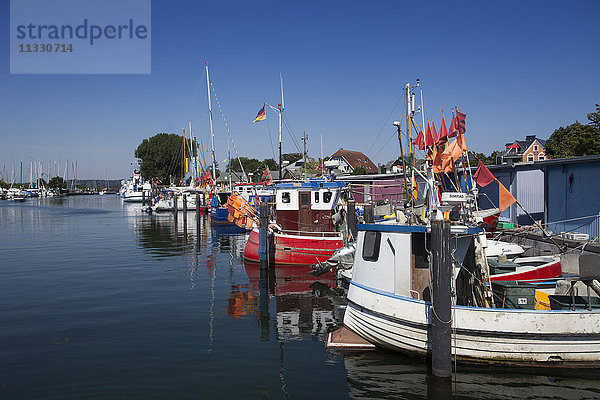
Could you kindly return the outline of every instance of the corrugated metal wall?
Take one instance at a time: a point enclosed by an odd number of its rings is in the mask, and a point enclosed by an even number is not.
[[[523,207],[535,220],[542,220],[544,212],[544,172],[538,169],[531,170],[520,170],[516,171],[516,198]],[[514,206],[515,208],[513,215],[519,225],[529,225],[533,222],[519,206]],[[515,195],[515,191],[512,191],[513,195]]]

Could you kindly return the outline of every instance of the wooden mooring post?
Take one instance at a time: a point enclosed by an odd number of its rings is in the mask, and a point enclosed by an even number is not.
[[[357,236],[357,222],[355,208],[355,200],[350,199],[352,200],[348,200],[347,207],[347,222],[348,230],[351,234],[353,239],[356,240]]]
[[[173,194],[173,208],[174,218],[177,219],[178,217],[178,207],[177,202],[178,198],[177,194]]]
[[[269,220],[268,203],[264,201],[260,203],[259,210],[259,249],[258,249],[260,264],[260,269],[268,269],[269,264],[268,255],[268,224]]]
[[[374,223],[374,209],[373,204],[364,204],[364,222],[367,223]]]
[[[451,334],[451,279],[452,275],[451,266],[450,241],[450,222],[446,220],[432,220],[431,225],[431,242],[433,269],[432,284],[431,328],[432,359],[432,373],[435,378],[451,379],[452,371]]]
[[[198,228],[200,225],[200,196],[197,192],[196,195],[195,209],[196,215],[196,224]],[[199,231],[199,229],[197,229],[197,234]]]

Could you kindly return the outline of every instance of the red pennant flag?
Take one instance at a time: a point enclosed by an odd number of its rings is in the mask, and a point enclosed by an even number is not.
[[[473,177],[479,186],[484,187],[496,180],[495,176],[489,170],[479,159],[478,168],[476,172]]]
[[[457,110],[456,112],[457,126],[457,127],[459,134],[463,134],[466,132],[466,128],[465,124],[466,114],[462,113]]]
[[[261,177],[261,180],[267,185],[271,185],[273,182],[270,171],[268,166],[267,164],[266,168]]]
[[[425,149],[425,143],[424,138],[423,131],[421,130],[413,142],[413,145],[417,145],[420,151]]]
[[[438,147],[442,145],[448,141],[448,134],[447,130],[444,116],[442,116],[442,121],[440,129],[439,135],[435,143]]]
[[[434,141],[431,130],[431,123],[430,125],[429,121],[426,129],[424,141],[425,141],[425,146],[427,147],[431,146],[435,143],[435,139]]]
[[[457,136],[458,134],[458,130],[456,116],[453,116],[453,118],[451,122],[450,127],[448,134],[448,138],[452,138]]]
[[[430,133],[431,137],[429,139],[431,143],[426,146],[432,146],[436,143],[437,139],[437,132],[433,121],[431,124],[431,128]],[[427,144],[427,140],[426,138],[426,142]]]

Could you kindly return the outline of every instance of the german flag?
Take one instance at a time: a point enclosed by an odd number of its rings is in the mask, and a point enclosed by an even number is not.
[[[262,108],[261,108],[253,122],[258,122],[266,119],[265,105],[264,107],[264,104]]]

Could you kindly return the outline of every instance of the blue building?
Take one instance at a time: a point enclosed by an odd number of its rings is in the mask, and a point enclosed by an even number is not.
[[[600,236],[600,155],[589,156],[555,159],[541,161],[489,166],[490,170],[534,219],[547,223],[547,228],[555,233],[566,232],[588,233],[591,238]],[[515,203],[501,214],[500,219],[521,225],[532,225],[532,220],[519,205]],[[497,185],[491,184],[480,190],[480,208],[497,207],[498,195]]]

